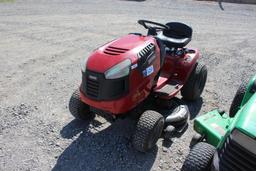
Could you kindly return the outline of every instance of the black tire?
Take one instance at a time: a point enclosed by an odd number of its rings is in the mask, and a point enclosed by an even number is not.
[[[240,85],[235,95],[235,97],[234,97],[230,107],[229,114],[230,117],[234,117],[238,111],[239,110],[239,106],[241,105],[243,98],[246,92],[247,84],[248,83],[244,82],[241,84]]]
[[[186,158],[181,170],[184,171],[210,171],[212,161],[214,154],[216,150],[215,147],[207,143],[203,142],[200,142],[194,146],[193,147]]]
[[[70,112],[76,119],[83,120],[88,120],[91,116],[90,112],[90,108],[89,105],[88,105],[84,103],[80,100],[80,94],[79,96],[80,92],[78,88],[77,90],[75,90],[70,99],[69,104],[69,108]]]
[[[205,65],[198,63],[196,63],[195,67],[189,77],[187,81],[184,86],[183,86],[181,90],[181,94],[185,100],[192,101],[198,99],[202,93],[205,86],[205,85],[207,78],[207,68]]]
[[[141,152],[145,152],[152,148],[156,143],[160,136],[161,136],[164,125],[164,118],[162,115],[155,111],[150,110],[146,110],[141,116],[137,124],[137,125],[133,139],[133,142],[132,142],[135,149]]]

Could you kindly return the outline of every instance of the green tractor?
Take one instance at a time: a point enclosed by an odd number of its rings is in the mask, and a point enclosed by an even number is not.
[[[194,128],[197,133],[194,136],[191,142],[191,149],[185,161],[181,170],[184,171],[205,171],[209,170],[214,171],[256,171],[256,74],[249,82],[248,84],[242,83],[237,91],[230,108],[229,114],[217,109],[195,119],[194,124]]]

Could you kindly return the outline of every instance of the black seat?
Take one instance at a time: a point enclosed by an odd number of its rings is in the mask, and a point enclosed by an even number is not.
[[[165,30],[157,35],[158,38],[162,40],[165,45],[170,48],[181,48],[185,46],[191,41],[192,35],[192,28],[185,24],[177,22],[170,22],[166,24],[170,28],[167,30]]]

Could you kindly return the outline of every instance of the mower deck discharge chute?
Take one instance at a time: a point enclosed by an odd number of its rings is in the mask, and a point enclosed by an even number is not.
[[[69,105],[71,113],[75,118],[82,119],[88,118],[92,113],[103,114],[107,114],[115,118],[122,116],[138,116],[134,118],[139,118],[133,139],[133,144],[136,149],[143,152],[147,151],[155,145],[158,139],[164,131],[165,137],[175,130],[182,131],[187,123],[188,111],[185,105],[181,106],[177,105],[177,100],[172,100],[181,90],[181,94],[185,100],[195,100],[199,98],[204,88],[207,77],[207,70],[205,66],[197,62],[200,52],[196,49],[183,48],[190,42],[192,35],[192,29],[188,26],[184,24],[175,22],[171,23],[163,24],[145,20],[139,20],[138,23],[145,27],[148,31],[148,35],[143,35],[139,33],[132,33],[118,39],[112,41],[95,50],[88,58],[85,58],[82,64],[82,82],[80,88],[72,95]],[[147,105],[148,100],[152,104],[166,103],[162,106],[175,108],[171,114],[166,118],[161,114]]]
[[[240,85],[234,98],[230,108],[229,115],[221,110],[214,110],[206,114],[195,119],[194,124],[194,128],[197,133],[193,138],[191,142],[192,148],[183,165],[182,171],[248,171],[256,171],[256,75],[247,83],[245,82]]]

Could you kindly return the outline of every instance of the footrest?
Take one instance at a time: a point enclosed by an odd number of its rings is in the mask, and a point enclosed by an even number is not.
[[[165,85],[161,88],[160,89],[156,89],[155,92],[156,93],[162,98],[167,99],[169,99],[173,97],[179,92],[182,87],[183,86],[177,83],[173,82],[174,83],[170,83]]]

